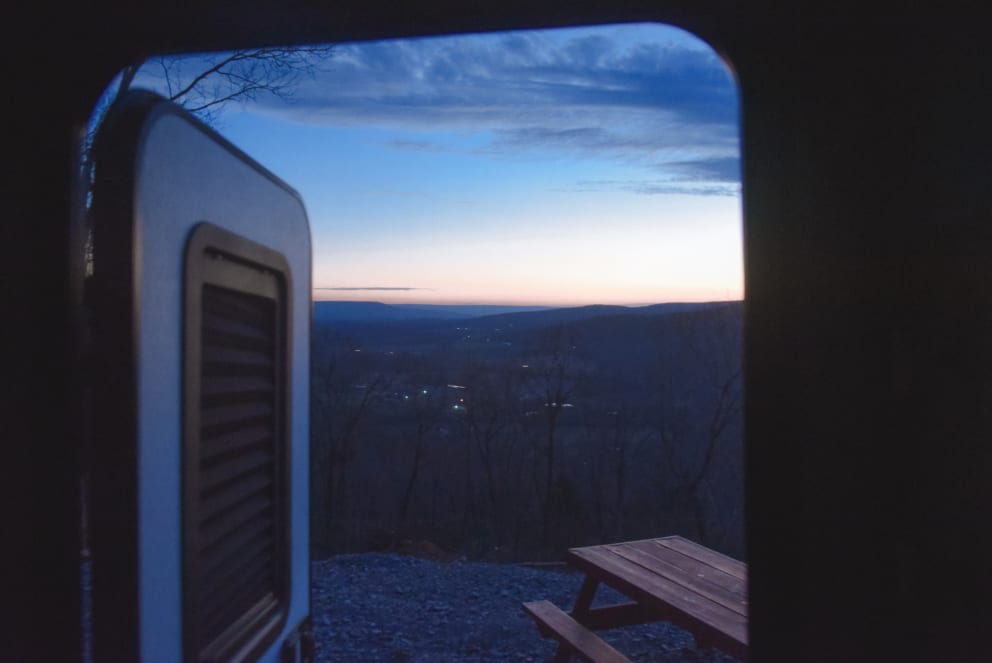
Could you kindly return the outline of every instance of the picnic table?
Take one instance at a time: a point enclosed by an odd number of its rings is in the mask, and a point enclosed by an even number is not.
[[[569,549],[567,556],[569,563],[585,574],[573,610],[567,614],[548,601],[525,602],[524,609],[537,623],[542,634],[560,642],[555,661],[567,661],[573,654],[595,663],[629,661],[623,655],[597,636],[594,631],[658,621],[668,621],[690,632],[699,646],[718,648],[743,661],[748,657],[746,564],[681,537],[671,536],[660,538]],[[631,601],[614,605],[591,607],[596,591],[602,582],[627,596]]]

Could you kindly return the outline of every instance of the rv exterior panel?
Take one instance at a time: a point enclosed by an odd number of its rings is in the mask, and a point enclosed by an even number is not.
[[[292,189],[189,114],[151,94],[135,94],[114,110],[97,140],[94,204],[94,314],[98,356],[107,370],[97,377],[93,483],[94,641],[97,657],[147,661],[278,660],[282,644],[309,615],[308,488],[308,410],[311,253],[308,222],[301,199]]]

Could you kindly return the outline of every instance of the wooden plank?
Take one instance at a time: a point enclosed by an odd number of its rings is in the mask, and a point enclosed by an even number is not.
[[[747,577],[746,564],[681,537],[671,536],[655,540],[658,544],[694,558],[724,572],[746,581]]]
[[[595,663],[632,663],[625,656],[576,621],[549,601],[543,600],[523,604],[523,609],[537,622],[543,633],[547,629],[555,639],[564,644],[573,652],[588,661]]]
[[[683,570],[687,573],[704,579],[719,586],[727,591],[740,597],[746,601],[747,597],[747,579],[727,572],[698,559],[663,545],[657,540],[651,540],[618,545],[630,546],[663,560]]]
[[[713,576],[719,574],[737,584],[739,590],[740,581],[711,567],[703,565],[695,560],[690,560],[702,568],[696,573],[682,568],[651,552],[643,550],[633,545],[611,545],[606,548],[619,556],[652,572],[662,576],[743,616],[747,616],[746,600],[740,592],[735,592],[710,580],[706,575]],[[683,560],[692,559],[679,555]]]
[[[724,641],[737,652],[742,646],[746,651],[747,635],[747,618],[713,601],[610,552],[604,547],[592,547],[571,550],[568,555],[576,566],[587,573],[598,576],[601,580],[638,601],[661,610],[663,617],[691,631],[720,642]]]

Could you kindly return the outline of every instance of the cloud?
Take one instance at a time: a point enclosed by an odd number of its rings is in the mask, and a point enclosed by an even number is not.
[[[404,291],[402,292],[413,291],[434,290],[429,288],[411,287],[376,286],[375,286],[371,286],[367,287],[315,287],[314,290],[327,291]]]
[[[565,129],[546,127],[523,127],[497,130],[496,135],[496,144],[513,148],[528,148],[554,146],[593,150],[601,150],[606,148],[621,149],[628,141],[601,127],[586,126]]]
[[[423,140],[400,139],[386,141],[386,145],[395,149],[419,152],[425,152],[438,153],[451,151],[450,148],[446,147],[434,142]]]
[[[741,188],[740,181],[740,158],[736,157],[707,158],[666,162],[655,167],[660,174],[660,178],[649,180],[585,180],[577,182],[569,191],[580,192],[621,191],[647,195],[681,194],[707,196],[739,196]]]
[[[576,183],[568,192],[580,192],[624,191],[637,194],[648,195],[671,195],[720,196],[739,196],[741,188],[739,183],[733,182],[696,182],[688,183],[673,181],[604,180],[585,180]]]
[[[588,33],[588,28],[569,38],[570,31],[519,33],[503,36],[480,36],[379,42],[344,46],[316,80],[302,83],[288,112],[312,122],[382,124],[438,128],[452,123],[497,128],[540,117],[569,121],[570,117],[611,109],[663,111],[693,123],[736,124],[736,94],[731,77],[715,53],[683,42],[626,44],[619,37]]]
[[[679,174],[682,180],[691,180],[721,182],[740,182],[740,158],[736,157],[725,157],[676,162],[666,164],[666,170]]]
[[[347,127],[381,127],[403,132],[403,137],[384,142],[389,148],[425,152],[458,151],[531,159],[562,154],[610,159],[669,174],[675,180],[739,182],[738,100],[732,75],[716,53],[685,32],[659,26],[603,27],[344,44],[313,81],[302,80],[290,106],[276,99],[259,99],[261,107],[299,122]],[[420,140],[418,132],[472,135],[476,140],[459,142]]]

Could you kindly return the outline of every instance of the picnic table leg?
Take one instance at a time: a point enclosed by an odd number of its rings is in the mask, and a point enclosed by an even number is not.
[[[600,581],[587,574],[584,579],[571,614],[573,618],[581,623],[581,616],[587,613],[590,608]],[[558,646],[554,659],[554,663],[568,663],[571,656],[571,652],[565,645],[560,643]]]
[[[592,576],[586,575],[577,597],[572,613],[572,617],[581,622],[579,618],[589,611],[600,581]]]

